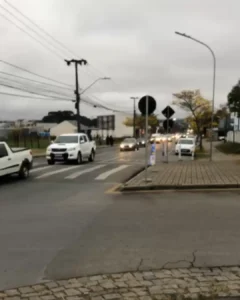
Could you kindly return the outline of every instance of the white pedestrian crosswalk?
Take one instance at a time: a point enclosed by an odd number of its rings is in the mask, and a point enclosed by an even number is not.
[[[106,165],[99,165],[97,166],[83,170],[78,171],[64,178],[67,179],[74,179],[84,174],[89,173],[100,168],[104,167]]]
[[[111,170],[105,172],[96,177],[95,180],[104,180],[112,174],[113,174],[124,169],[128,167],[128,165],[124,165],[120,166]]]
[[[43,174],[35,178],[37,179],[49,177],[49,176],[61,173],[68,171],[70,171],[74,169],[79,168],[79,166],[71,166],[73,167],[60,168],[62,169],[57,168],[54,170]]]
[[[76,165],[72,166],[66,165],[40,166],[32,169],[30,174],[33,180],[39,180],[44,179],[48,180],[52,178],[52,179],[73,180],[89,180],[85,177],[91,174],[91,179],[98,181],[103,181],[107,179],[112,176],[116,175],[122,171],[133,166],[125,164],[120,165],[104,164],[84,164],[80,165]]]

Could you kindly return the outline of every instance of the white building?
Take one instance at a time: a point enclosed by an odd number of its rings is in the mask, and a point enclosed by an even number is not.
[[[127,117],[132,118],[132,115],[130,114],[124,114],[118,113],[116,114],[115,115],[115,130],[105,130],[107,129],[102,130],[101,128],[95,129],[92,130],[92,135],[93,137],[97,135],[97,134],[102,137],[106,137],[108,134],[109,136],[111,135],[116,138],[126,137],[134,135],[133,134],[133,128],[132,126],[128,127],[125,125],[123,124]]]
[[[58,136],[62,134],[66,134],[77,133],[77,122],[75,121],[64,121],[58,124],[57,124],[51,128],[50,129],[50,135],[53,136]],[[81,124],[81,130],[88,130],[89,128]]]

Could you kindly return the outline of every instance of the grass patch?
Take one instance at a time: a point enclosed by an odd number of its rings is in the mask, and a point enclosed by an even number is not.
[[[217,145],[216,144],[216,149],[226,154],[240,154],[240,143],[226,142],[228,143],[224,143]]]

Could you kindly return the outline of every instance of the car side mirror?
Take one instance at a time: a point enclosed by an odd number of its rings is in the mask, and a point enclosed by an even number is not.
[[[54,142],[52,139],[50,143],[53,144]]]
[[[83,144],[84,142],[84,140],[80,140],[80,144]]]

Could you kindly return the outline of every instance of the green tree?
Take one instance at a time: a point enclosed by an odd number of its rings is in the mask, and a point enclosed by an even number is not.
[[[230,112],[234,112],[237,113],[238,117],[240,117],[240,81],[238,81],[238,82],[232,89],[228,95],[228,106],[230,110]]]
[[[191,113],[186,119],[189,125],[194,131],[200,139],[200,148],[202,148],[202,134],[205,128],[211,126],[211,102],[201,96],[200,90],[184,90],[180,92],[172,94],[176,98],[172,103],[185,111]]]
[[[137,115],[135,121],[136,130],[137,129],[145,129],[145,117],[141,115]],[[152,130],[153,130],[158,126],[159,122],[156,116],[157,115],[151,114],[153,115],[149,115],[148,119],[148,123]],[[133,118],[131,117],[127,117],[124,121],[123,123],[124,125],[129,127],[133,127]]]

